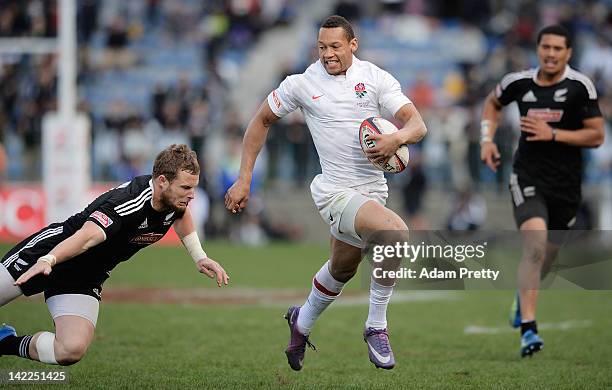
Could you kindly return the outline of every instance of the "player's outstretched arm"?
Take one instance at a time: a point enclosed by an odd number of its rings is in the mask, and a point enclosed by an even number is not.
[[[404,144],[413,144],[421,141],[427,132],[427,129],[421,116],[413,104],[405,104],[395,113],[395,118],[403,124],[402,128],[397,132],[390,134],[373,134],[368,137],[376,142],[376,146],[366,150],[367,156],[377,162],[384,162],[389,160],[396,152],[399,147]]]
[[[497,146],[493,141],[501,113],[502,106],[492,91],[487,97],[484,103],[480,132],[481,160],[492,170],[496,172],[500,162],[500,154]]]
[[[62,241],[50,251],[47,255],[43,256],[27,271],[23,274],[15,281],[15,285],[22,285],[34,276],[40,274],[49,275],[54,265],[68,260],[105,241],[106,235],[98,225],[90,221],[86,221],[82,227],[71,236]]]
[[[182,218],[176,220],[173,224],[174,229],[185,247],[193,259],[199,272],[204,274],[212,278],[216,278],[217,286],[227,285],[230,279],[227,273],[220,264],[208,257],[202,248],[200,241],[198,237],[190,210],[187,208]]]
[[[261,105],[258,111],[252,119],[247,127],[243,140],[243,146],[239,176],[235,183],[229,188],[225,196],[225,207],[233,213],[239,212],[246,207],[248,202],[253,171],[256,159],[265,142],[270,125],[280,119],[271,110],[266,99]]]

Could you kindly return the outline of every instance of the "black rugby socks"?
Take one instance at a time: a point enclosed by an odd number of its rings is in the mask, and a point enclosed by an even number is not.
[[[29,346],[33,335],[15,336],[10,335],[6,337],[0,341],[0,355],[12,355],[19,356],[25,358],[30,359],[29,350]]]

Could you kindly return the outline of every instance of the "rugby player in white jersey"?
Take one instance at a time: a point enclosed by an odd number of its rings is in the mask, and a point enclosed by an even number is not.
[[[394,134],[373,136],[377,146],[368,151],[369,157],[378,161],[386,161],[393,156],[400,145],[419,142],[427,131],[422,119],[415,107],[403,93],[396,79],[371,63],[357,59],[354,54],[358,48],[358,41],[349,22],[342,17],[334,15],[327,18],[320,27],[317,41],[319,57],[304,73],[289,76],[268,96],[250,122],[245,132],[239,177],[227,192],[225,199],[226,208],[235,213],[247,207],[254,163],[265,141],[269,126],[280,118],[299,108],[304,115],[319,155],[322,172],[311,183],[312,197],[322,217],[331,227],[331,257],[313,277],[312,289],[307,299],[301,307],[290,307],[286,315],[291,334],[286,353],[289,365],[296,371],[302,368],[306,345],[313,346],[309,341],[309,334],[317,318],[337,298],[345,284],[355,275],[362,257],[363,237],[368,232],[390,230],[407,232],[407,226],[396,213],[385,207],[387,196],[387,185],[383,173],[371,164],[361,149],[358,135],[360,123],[366,118],[380,115],[383,108],[394,116],[404,126]],[[394,280],[371,280],[369,314],[365,324],[364,339],[368,346],[370,360],[378,368],[392,369],[395,363],[388,338],[386,312],[394,284]]]

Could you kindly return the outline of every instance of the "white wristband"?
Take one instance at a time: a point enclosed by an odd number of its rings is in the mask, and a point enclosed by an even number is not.
[[[486,119],[484,120],[482,120],[480,126],[480,136],[483,137],[491,136],[490,132],[491,128],[491,121]]]
[[[47,255],[42,256],[37,260],[39,261],[43,261],[47,263],[52,267],[57,263],[57,260],[55,256],[51,254],[47,254]]]
[[[193,259],[196,263],[200,260],[208,257],[202,247],[196,231],[194,231],[181,239],[183,244]]]

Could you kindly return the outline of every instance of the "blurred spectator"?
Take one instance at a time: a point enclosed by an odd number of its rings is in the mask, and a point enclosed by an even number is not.
[[[77,28],[79,39],[79,41],[86,45],[89,43],[98,26],[98,16],[99,0],[80,0],[77,15]]]
[[[428,80],[427,74],[421,73],[416,77],[415,83],[407,90],[407,95],[419,110],[426,110],[430,109],[433,105],[435,100],[435,90],[432,84]]]
[[[427,178],[423,169],[421,148],[416,146],[410,148],[410,162],[406,175],[407,179],[402,188],[402,192],[404,209],[408,217],[407,220],[410,230],[423,230],[427,229],[429,225],[423,213],[423,199],[425,195],[427,187]]]
[[[4,139],[2,129],[0,129],[0,186],[2,185],[4,177],[6,170],[7,163],[6,162],[6,154],[4,146]]]
[[[106,44],[106,49],[103,55],[101,66],[105,69],[124,69],[135,65],[137,61],[137,57],[134,51],[128,49],[129,40],[127,28],[124,20],[117,17],[107,29]]]
[[[478,230],[486,220],[487,210],[485,199],[480,195],[472,192],[468,185],[463,187],[463,188],[456,191],[452,204],[452,210],[448,218],[447,229],[450,230]]]

